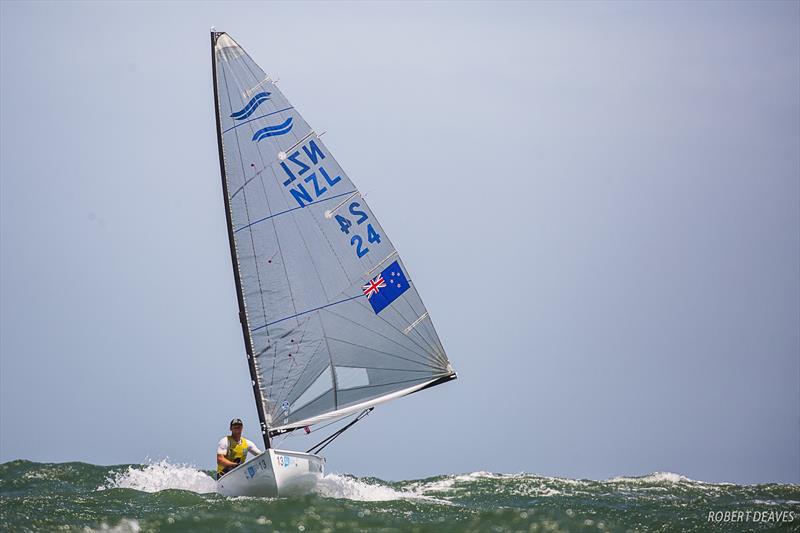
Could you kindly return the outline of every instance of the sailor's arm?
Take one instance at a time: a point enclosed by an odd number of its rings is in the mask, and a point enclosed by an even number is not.
[[[225,458],[225,454],[219,454],[218,452],[217,457],[217,464],[226,467],[234,467],[238,466],[238,464]]]
[[[225,456],[227,452],[227,438],[222,438],[219,443],[217,450],[217,465],[225,467],[234,467],[239,465],[232,461],[228,460]]]
[[[252,441],[248,440],[248,451],[254,455],[260,455],[262,452]]]

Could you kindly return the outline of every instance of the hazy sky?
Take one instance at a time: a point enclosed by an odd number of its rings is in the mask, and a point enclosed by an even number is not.
[[[245,434],[257,439],[257,420],[238,319],[221,193],[211,85],[209,26],[229,32],[279,84],[359,186],[410,269],[460,379],[383,406],[326,450],[329,470],[394,479],[479,470],[596,478],[669,471],[704,480],[800,482],[800,2],[359,4],[355,3],[1,3],[1,261],[0,460],[79,461],[108,464],[164,457],[211,468],[216,444],[233,416],[245,418]],[[303,450],[312,443],[297,437],[283,445]]]

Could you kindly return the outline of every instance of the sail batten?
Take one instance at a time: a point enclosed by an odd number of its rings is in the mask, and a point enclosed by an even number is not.
[[[234,40],[224,33],[212,34],[216,115],[226,209],[242,327],[262,426],[279,431],[328,420],[447,381],[456,377],[407,268],[369,206],[328,148],[276,85]]]

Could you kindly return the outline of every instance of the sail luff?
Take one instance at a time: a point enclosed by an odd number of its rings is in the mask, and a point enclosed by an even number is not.
[[[242,329],[250,374],[264,444],[266,449],[271,447],[268,427],[264,409],[264,403],[259,384],[259,379],[253,355],[252,342],[239,269],[239,264],[233,228],[227,178],[226,174],[220,112],[220,105],[217,78],[217,71],[216,42],[220,33],[211,30],[211,49],[214,104],[221,177],[230,250],[239,310],[239,319]]]

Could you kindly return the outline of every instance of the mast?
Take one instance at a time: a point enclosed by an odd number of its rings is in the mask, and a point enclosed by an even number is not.
[[[222,33],[211,30],[211,39],[212,71],[214,103],[221,177],[231,257],[239,309],[239,319],[244,340],[252,385],[264,443],[266,449],[271,448],[268,425],[266,421],[263,398],[260,390],[253,352],[251,339],[242,287],[240,277],[238,259],[235,244],[224,159],[217,79],[215,46],[218,36]]]

